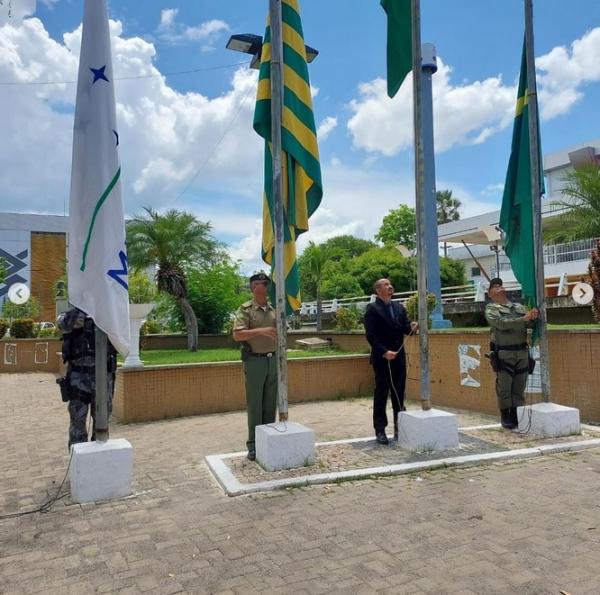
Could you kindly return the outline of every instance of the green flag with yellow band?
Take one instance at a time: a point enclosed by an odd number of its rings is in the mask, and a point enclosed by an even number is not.
[[[299,274],[296,255],[296,241],[299,235],[309,229],[308,220],[320,204],[323,193],[318,147],[299,4],[298,0],[282,0],[283,46],[282,157],[283,198],[284,218],[284,272],[288,313],[299,309],[301,304]],[[273,198],[273,182],[271,135],[271,31],[268,19],[262,51],[256,104],[254,118],[254,129],[265,141],[262,259],[271,266],[273,280],[274,268],[279,265],[274,259],[275,237],[275,218]]]
[[[533,230],[533,201],[531,183],[531,167],[529,133],[529,116],[526,55],[524,44],[518,89],[511,151],[503,195],[499,226],[504,233],[504,250],[510,261],[512,269],[522,288],[522,298],[526,305],[533,307],[537,306]],[[543,190],[543,178],[539,187]]]

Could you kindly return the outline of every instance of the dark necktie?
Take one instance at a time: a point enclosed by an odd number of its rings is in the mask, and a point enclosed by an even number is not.
[[[395,315],[392,302],[388,302],[390,303],[386,304],[388,316],[392,322],[395,322]]]

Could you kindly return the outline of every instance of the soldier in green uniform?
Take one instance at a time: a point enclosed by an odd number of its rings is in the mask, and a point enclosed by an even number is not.
[[[491,350],[490,359],[496,375],[496,393],[501,416],[501,423],[504,428],[511,429],[518,427],[517,407],[524,405],[524,396],[529,368],[529,354],[527,340],[527,329],[533,327],[539,315],[538,309],[527,310],[523,305],[508,301],[501,278],[495,278],[490,281],[489,296],[492,301],[486,306],[485,317],[491,328]]]
[[[277,360],[275,356],[277,335],[276,328],[276,313],[274,308],[268,301],[269,278],[263,273],[256,273],[249,278],[253,299],[242,304],[236,313],[233,328],[233,339],[242,343],[242,357],[245,379],[248,425],[247,456],[249,460],[255,460],[255,429],[257,425],[273,423],[275,419],[277,400]]]

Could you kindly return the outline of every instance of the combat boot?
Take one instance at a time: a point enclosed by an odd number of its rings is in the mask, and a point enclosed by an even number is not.
[[[517,409],[517,407],[511,407],[510,410],[510,416],[511,420],[514,425],[515,428],[517,428],[519,424]]]
[[[508,429],[513,429],[518,426],[513,421],[511,413],[511,408],[500,409],[501,417],[501,424],[503,428]]]

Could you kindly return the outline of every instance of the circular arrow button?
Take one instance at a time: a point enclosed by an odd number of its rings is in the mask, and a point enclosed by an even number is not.
[[[572,294],[573,300],[577,303],[581,305],[585,305],[590,304],[594,297],[594,291],[591,285],[584,283],[578,283],[573,286]]]

